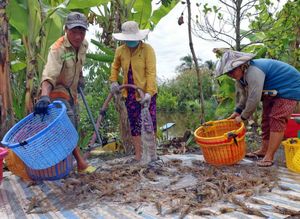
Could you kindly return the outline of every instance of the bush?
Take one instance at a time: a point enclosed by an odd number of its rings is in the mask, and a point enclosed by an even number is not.
[[[172,94],[167,92],[163,90],[160,91],[162,92],[159,92],[157,100],[157,109],[162,111],[173,112],[171,111],[176,111],[178,106],[177,105],[178,101],[176,96],[172,96]]]

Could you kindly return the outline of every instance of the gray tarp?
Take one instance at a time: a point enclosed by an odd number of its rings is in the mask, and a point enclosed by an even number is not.
[[[28,186],[17,177],[8,172],[4,172],[4,179],[0,188],[0,218],[75,218],[163,218],[178,218],[178,215],[167,215],[163,217],[157,215],[157,209],[152,205],[119,205],[115,203],[96,203],[92,206],[77,206],[76,208],[68,209],[62,208],[63,203],[61,203],[62,197],[58,196],[53,198],[59,181],[53,182],[46,182],[33,186]],[[289,215],[276,214],[272,212],[272,206],[279,206],[297,211],[300,211],[300,174],[291,173],[287,168],[278,167],[280,179],[279,183],[291,189],[286,191],[276,188],[272,191],[273,192],[253,197],[258,200],[262,200],[267,204],[261,205],[250,203],[244,203],[253,208],[258,209],[270,218],[284,218]],[[43,204],[52,210],[44,214],[26,214],[30,201],[33,196],[45,197]],[[211,216],[193,216],[189,215],[184,218],[260,218],[256,216],[248,215],[238,211],[229,213]],[[203,160],[202,155],[166,155],[162,157],[165,161],[173,158],[183,160],[183,164],[188,165],[193,160]],[[193,176],[187,176],[176,184],[177,188],[189,184],[193,184]],[[298,197],[298,201],[289,200],[289,196]],[[210,211],[216,211],[216,206],[211,206]]]

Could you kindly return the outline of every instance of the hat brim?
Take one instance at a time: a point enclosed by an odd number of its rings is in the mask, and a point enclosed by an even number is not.
[[[253,59],[256,55],[254,54],[250,54],[246,57],[242,57],[233,61],[232,64],[231,68],[227,69],[227,71],[222,73],[225,74],[244,64]]]
[[[247,56],[241,57],[233,61],[232,61],[230,66],[226,65],[226,67],[223,67],[221,72],[218,70],[215,70],[214,73],[215,77],[219,77],[237,68],[246,63],[254,58],[255,58],[256,54],[254,54],[248,53]],[[219,60],[217,64],[217,65],[216,69],[219,69],[218,65],[222,65],[221,60]]]
[[[66,25],[67,29],[72,29],[76,27],[81,27],[85,29],[86,30],[88,30],[88,26],[84,24],[78,24],[80,23],[76,24],[72,24]]]
[[[148,34],[151,31],[148,29],[144,29],[146,30],[139,30],[139,32],[135,34],[116,33],[112,34],[113,36],[116,40],[125,41],[132,41],[141,40],[145,39]]]

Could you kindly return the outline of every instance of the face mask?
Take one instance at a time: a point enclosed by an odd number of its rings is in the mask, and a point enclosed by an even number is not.
[[[137,47],[140,41],[125,41],[126,45],[131,48]]]

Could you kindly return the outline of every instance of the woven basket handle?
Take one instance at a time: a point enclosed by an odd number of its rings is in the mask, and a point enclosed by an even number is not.
[[[228,132],[227,134],[227,138],[230,139],[232,139],[233,138],[235,145],[238,146],[238,143],[236,138],[239,136],[233,132]]]

